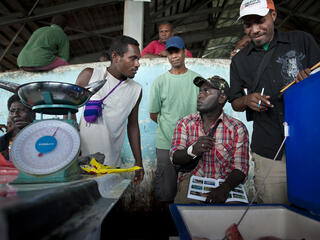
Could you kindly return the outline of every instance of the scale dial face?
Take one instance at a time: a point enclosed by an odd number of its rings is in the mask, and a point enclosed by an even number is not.
[[[60,120],[44,120],[32,124],[22,129],[14,139],[10,153],[10,157],[16,167],[23,172],[34,175],[45,175],[54,173],[62,169],[72,162],[78,155],[80,147],[80,137],[78,131],[72,126],[70,124]]]

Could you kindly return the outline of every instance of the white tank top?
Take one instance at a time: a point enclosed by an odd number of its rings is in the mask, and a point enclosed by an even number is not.
[[[81,151],[81,156],[84,156],[98,152],[105,154],[105,159],[104,164],[116,167],[119,167],[121,163],[120,154],[124,140],[126,124],[128,117],[135,105],[139,97],[141,90],[141,85],[133,80],[131,79],[127,79],[120,84],[104,101],[104,107],[102,111],[102,116],[94,123],[86,123],[82,112],[80,123]],[[107,81],[103,87],[94,95],[91,98],[91,100],[99,100],[106,96],[120,81],[114,77],[108,72],[106,77]],[[94,68],[92,76],[89,83],[104,79],[106,67],[98,67]]]

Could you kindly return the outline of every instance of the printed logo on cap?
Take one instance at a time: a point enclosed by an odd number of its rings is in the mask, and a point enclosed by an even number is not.
[[[262,2],[259,0],[249,0],[251,1],[247,1],[247,2],[243,4],[242,9],[243,9],[252,5],[259,4]]]

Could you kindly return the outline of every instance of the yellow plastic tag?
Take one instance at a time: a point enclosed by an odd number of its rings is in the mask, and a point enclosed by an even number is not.
[[[81,165],[80,168],[87,172],[95,174],[104,174],[113,173],[130,172],[135,171],[141,169],[141,167],[137,166],[125,169],[121,169],[106,165],[101,164],[96,161],[95,158],[92,158],[90,162],[90,165]]]

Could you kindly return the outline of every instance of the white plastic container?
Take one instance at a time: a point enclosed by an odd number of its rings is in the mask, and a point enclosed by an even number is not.
[[[255,240],[261,237],[268,236],[272,236],[288,240],[320,240],[320,220],[299,210],[282,205],[254,205],[249,210],[239,227],[239,231],[245,240]],[[247,206],[229,206],[223,205],[217,206],[195,205],[170,205],[170,210],[179,232],[180,239],[187,240],[196,237],[204,237],[211,240],[224,239],[226,229],[238,221],[245,210]]]

